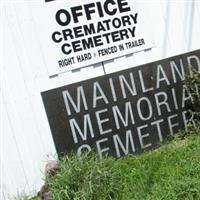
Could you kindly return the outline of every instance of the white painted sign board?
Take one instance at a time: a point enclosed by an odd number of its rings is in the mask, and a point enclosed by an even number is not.
[[[150,48],[154,45],[152,36],[148,30],[149,24],[153,23],[148,19],[148,15],[145,14],[145,9],[137,2],[133,0],[61,0],[55,0],[47,2],[43,0],[36,3],[32,1],[31,5],[35,21],[41,42],[42,48],[44,53],[45,61],[48,67],[48,71],[50,76],[74,69],[83,67],[139,51]]]

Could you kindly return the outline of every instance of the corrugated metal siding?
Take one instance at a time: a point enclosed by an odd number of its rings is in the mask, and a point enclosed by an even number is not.
[[[157,0],[149,1],[142,1],[143,6],[147,13],[156,19],[155,23],[149,22],[149,26],[146,31],[154,31],[156,47],[152,50],[141,53],[133,54],[77,70],[61,74],[55,77],[49,78],[45,64],[43,54],[41,50],[40,41],[37,35],[38,30],[36,28],[28,1],[6,0],[3,4],[2,14],[3,36],[3,63],[1,73],[3,79],[2,118],[2,148],[3,152],[2,161],[2,181],[0,187],[3,193],[2,199],[8,199],[8,194],[12,196],[22,192],[31,193],[39,189],[43,182],[42,180],[44,167],[47,160],[57,157],[56,156],[54,145],[40,94],[40,92],[46,90],[104,74],[103,64],[107,74],[116,71],[163,58],[178,54],[197,49],[200,47],[200,1],[172,1]]]

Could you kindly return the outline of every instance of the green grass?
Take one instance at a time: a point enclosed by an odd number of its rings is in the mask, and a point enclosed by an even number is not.
[[[61,168],[57,174],[48,180],[50,191],[51,200],[136,200],[200,200],[200,135],[194,133],[193,135],[189,135],[184,138],[177,137],[169,143],[154,151],[148,152],[134,156],[128,156],[121,159],[117,159],[110,157],[100,159],[95,155],[85,155],[81,157],[73,156],[64,157],[61,163]]]

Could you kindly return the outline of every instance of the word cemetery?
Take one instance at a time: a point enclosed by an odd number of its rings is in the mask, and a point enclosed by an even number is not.
[[[119,157],[124,155],[154,148],[159,143],[163,141],[168,135],[172,135],[181,129],[184,129],[189,121],[195,126],[192,114],[185,110],[193,101],[192,95],[187,87],[184,83],[186,76],[192,76],[192,66],[200,71],[200,50],[158,61],[115,73],[66,86],[48,91],[42,93],[42,96],[56,147],[59,154],[74,151],[80,154],[85,151],[96,150],[100,156],[103,154],[108,154]]]
[[[145,13],[142,7],[136,1],[128,0],[94,0],[93,2],[89,2],[86,0],[77,1],[71,0],[55,1],[46,1],[41,8],[37,9],[38,18],[36,20],[36,24],[40,30],[40,34],[42,45],[45,50],[44,55],[48,68],[48,72],[50,76],[83,67],[91,65],[122,56],[152,48],[155,46],[154,41],[154,37],[151,32],[147,33],[145,30],[149,25],[150,18]],[[41,13],[47,13],[44,15]]]

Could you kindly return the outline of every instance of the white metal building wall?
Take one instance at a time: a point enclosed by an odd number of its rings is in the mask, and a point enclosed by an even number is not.
[[[39,92],[104,74],[103,65],[104,65],[106,73],[109,73],[171,56],[194,50],[200,48],[200,0],[146,0],[140,1],[142,5],[151,16],[155,19],[154,24],[150,21],[146,31],[154,31],[156,47],[152,50],[141,53],[133,54],[129,55],[77,70],[68,72],[49,78],[45,64],[40,42],[37,34],[39,30],[36,29],[35,22],[33,18],[29,0],[3,0],[1,11],[1,29],[3,30],[1,40],[3,63],[1,70],[1,77],[3,81],[2,111],[1,128],[2,132],[1,143],[1,149],[4,154],[1,154],[2,168],[0,189],[3,195],[2,199],[9,199],[9,195],[11,196],[23,193],[33,193],[40,188],[43,183],[42,179],[45,163],[49,160],[56,157],[55,150],[50,130],[41,97]]]

